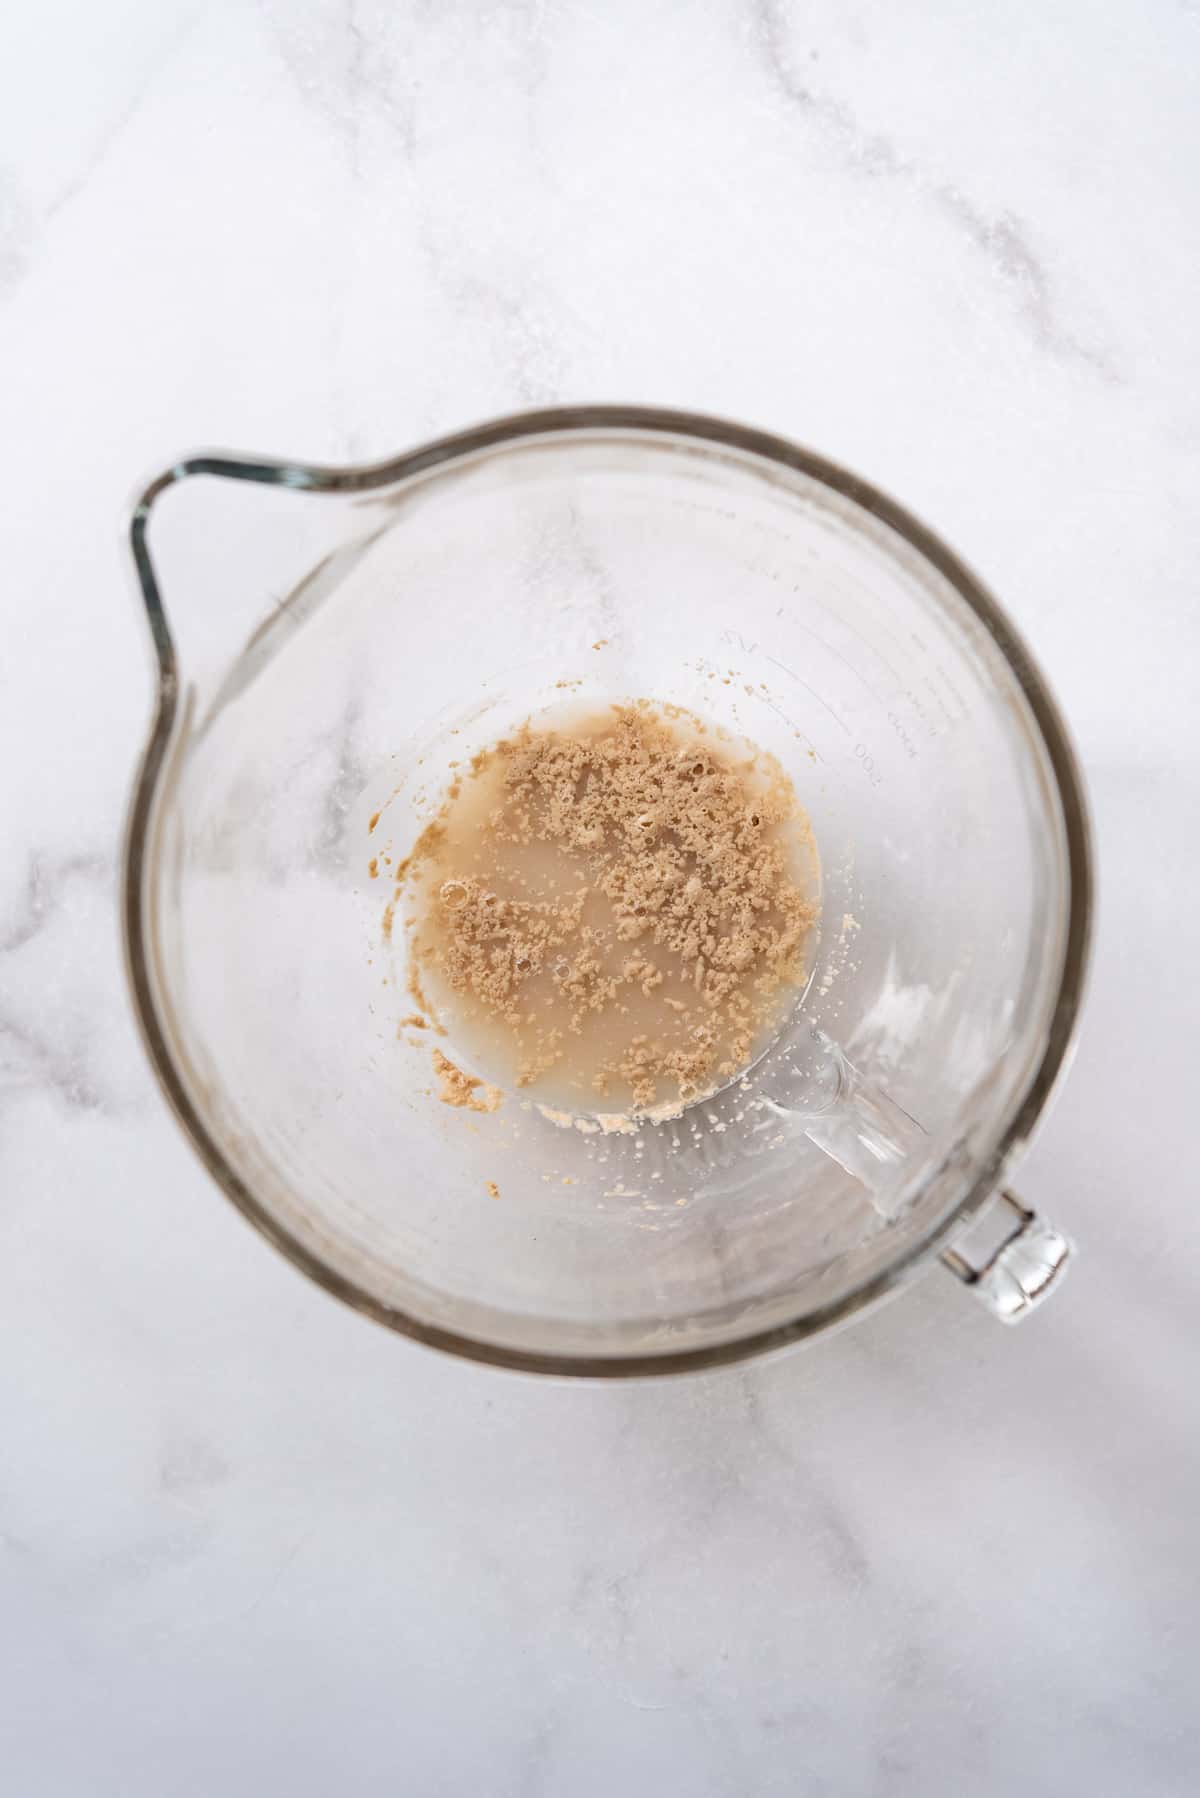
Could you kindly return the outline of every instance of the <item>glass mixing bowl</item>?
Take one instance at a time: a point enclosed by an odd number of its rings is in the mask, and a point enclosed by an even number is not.
[[[1067,1055],[1080,1001],[1091,907],[1088,836],[1079,775],[1054,703],[1015,631],[977,580],[931,532],[870,486],[789,442],[710,418],[593,406],[506,418],[375,466],[339,469],[202,454],[179,462],[149,487],[135,511],[132,543],[157,657],[158,707],[133,798],[125,865],[124,922],[132,992],[148,1050],[167,1097],[219,1185],[270,1240],[332,1292],[403,1333],[485,1361],[557,1373],[630,1374],[698,1367],[775,1347],[825,1327],[893,1287],[937,1253],[1004,1316],[1018,1316],[1054,1282],[1067,1243],[1020,1206],[982,1267],[954,1247],[1028,1139]],[[463,758],[566,692],[581,702],[645,696],[682,705],[773,752],[792,776],[821,852],[822,921],[806,991],[781,1038],[744,1079],[672,1122],[614,1135],[553,1121],[513,1093],[489,1116],[450,1110],[435,1100],[428,1034],[404,1027],[404,933],[384,930],[387,885],[368,873],[372,856],[402,857]],[[186,680],[162,602],[166,590],[188,627]]]

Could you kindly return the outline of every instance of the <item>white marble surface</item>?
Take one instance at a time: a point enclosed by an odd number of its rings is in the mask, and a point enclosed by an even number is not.
[[[1194,1136],[1200,857],[1200,362],[1196,322],[1199,12],[1195,4],[690,0],[553,2],[50,0],[7,19],[0,75],[0,535],[4,581],[0,914],[0,1759],[13,1798],[209,1798],[209,1794],[762,1794],[1190,1794],[1196,1789],[1200,1359]],[[1057,685],[1091,778],[1103,883],[1088,1026],[1072,1078],[1023,1171],[1023,1190],[1080,1239],[1082,1259],[1064,1294],[1021,1330],[1006,1333],[940,1274],[851,1329],[771,1364],[690,1381],[601,1388],[532,1382],[438,1359],[358,1320],[280,1262],[215,1193],[163,1110],[134,1040],[117,953],[113,868],[128,778],[150,701],[147,659],[120,536],[125,505],[140,477],[199,442],[331,460],[379,455],[498,410],[568,398],[629,398],[715,410],[791,434],[871,476],[937,524],[1001,592]]]

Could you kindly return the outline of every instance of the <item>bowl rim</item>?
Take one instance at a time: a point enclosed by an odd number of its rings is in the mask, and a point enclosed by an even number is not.
[[[828,459],[773,433],[705,414],[628,404],[562,406],[504,415],[376,463],[334,466],[202,451],[176,460],[141,491],[129,521],[130,545],[156,660],[157,684],[152,722],[136,772],[125,829],[120,905],[126,972],[139,1032],[162,1092],[207,1171],[238,1210],[301,1271],[357,1311],[417,1342],[491,1366],[553,1375],[611,1379],[699,1371],[775,1351],[826,1330],[899,1289],[967,1227],[992,1197],[1013,1160],[1028,1143],[1068,1063],[1077,1035],[1090,951],[1095,896],[1091,834],[1081,769],[1055,699],[1018,631],[987,587],[936,533],[880,489]],[[179,663],[147,540],[148,523],[159,496],[184,479],[203,474],[324,494],[364,494],[523,441],[624,433],[715,446],[798,473],[849,499],[900,537],[943,576],[987,630],[1026,699],[1051,770],[1062,813],[1067,853],[1067,925],[1057,993],[1037,1066],[1011,1108],[969,1188],[954,1208],[913,1237],[890,1264],[835,1300],[789,1321],[705,1346],[630,1354],[560,1353],[495,1344],[423,1320],[380,1300],[323,1260],[271,1213],[239,1174],[201,1113],[177,1064],[156,986],[148,938],[153,919],[148,886],[163,778],[181,715]]]

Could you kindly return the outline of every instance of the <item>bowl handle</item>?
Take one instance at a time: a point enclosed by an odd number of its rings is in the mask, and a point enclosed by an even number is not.
[[[797,1124],[814,1144],[860,1182],[870,1203],[887,1223],[900,1214],[888,1198],[884,1172],[902,1164],[927,1135],[921,1124],[858,1070],[837,1042],[819,1027],[811,1028],[811,1052],[789,1058],[786,1083],[779,1075],[759,1100],[781,1119]],[[972,1261],[955,1246],[942,1252],[940,1259],[996,1317],[1007,1323],[1017,1323],[1057,1287],[1074,1246],[1069,1239],[1010,1192],[1000,1188],[967,1231],[983,1258]]]
[[[1010,1229],[978,1266],[953,1247],[942,1252],[941,1263],[968,1287],[993,1316],[1010,1325],[1021,1321],[1060,1285],[1069,1261],[1076,1251],[1073,1243],[1047,1220],[1026,1207],[1014,1194],[1004,1189],[997,1194],[998,1201],[1008,1208]]]

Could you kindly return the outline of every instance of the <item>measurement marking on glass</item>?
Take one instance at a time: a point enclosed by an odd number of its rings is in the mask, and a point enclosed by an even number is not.
[[[901,687],[904,683],[899,671],[883,653],[877,642],[865,636],[834,608],[823,601],[814,593],[795,583],[790,590],[797,595],[803,591],[805,601],[823,612],[842,628],[850,631],[887,669]],[[874,621],[875,632],[886,635],[902,652],[906,648],[897,635],[877,616]],[[857,582],[850,582],[851,589],[865,602],[872,602],[874,596]]]
[[[817,700],[847,735],[852,734],[849,726],[818,692],[792,670],[772,656],[766,654],[765,659],[777,667]]]
[[[824,759],[808,734],[799,730],[794,721],[777,703],[764,693],[761,697],[762,702],[787,724],[807,745],[812,758],[819,763],[823,763]]]
[[[883,774],[877,769],[876,764],[865,743],[860,741],[855,744],[854,753],[865,773],[871,786],[875,788],[883,785]]]

